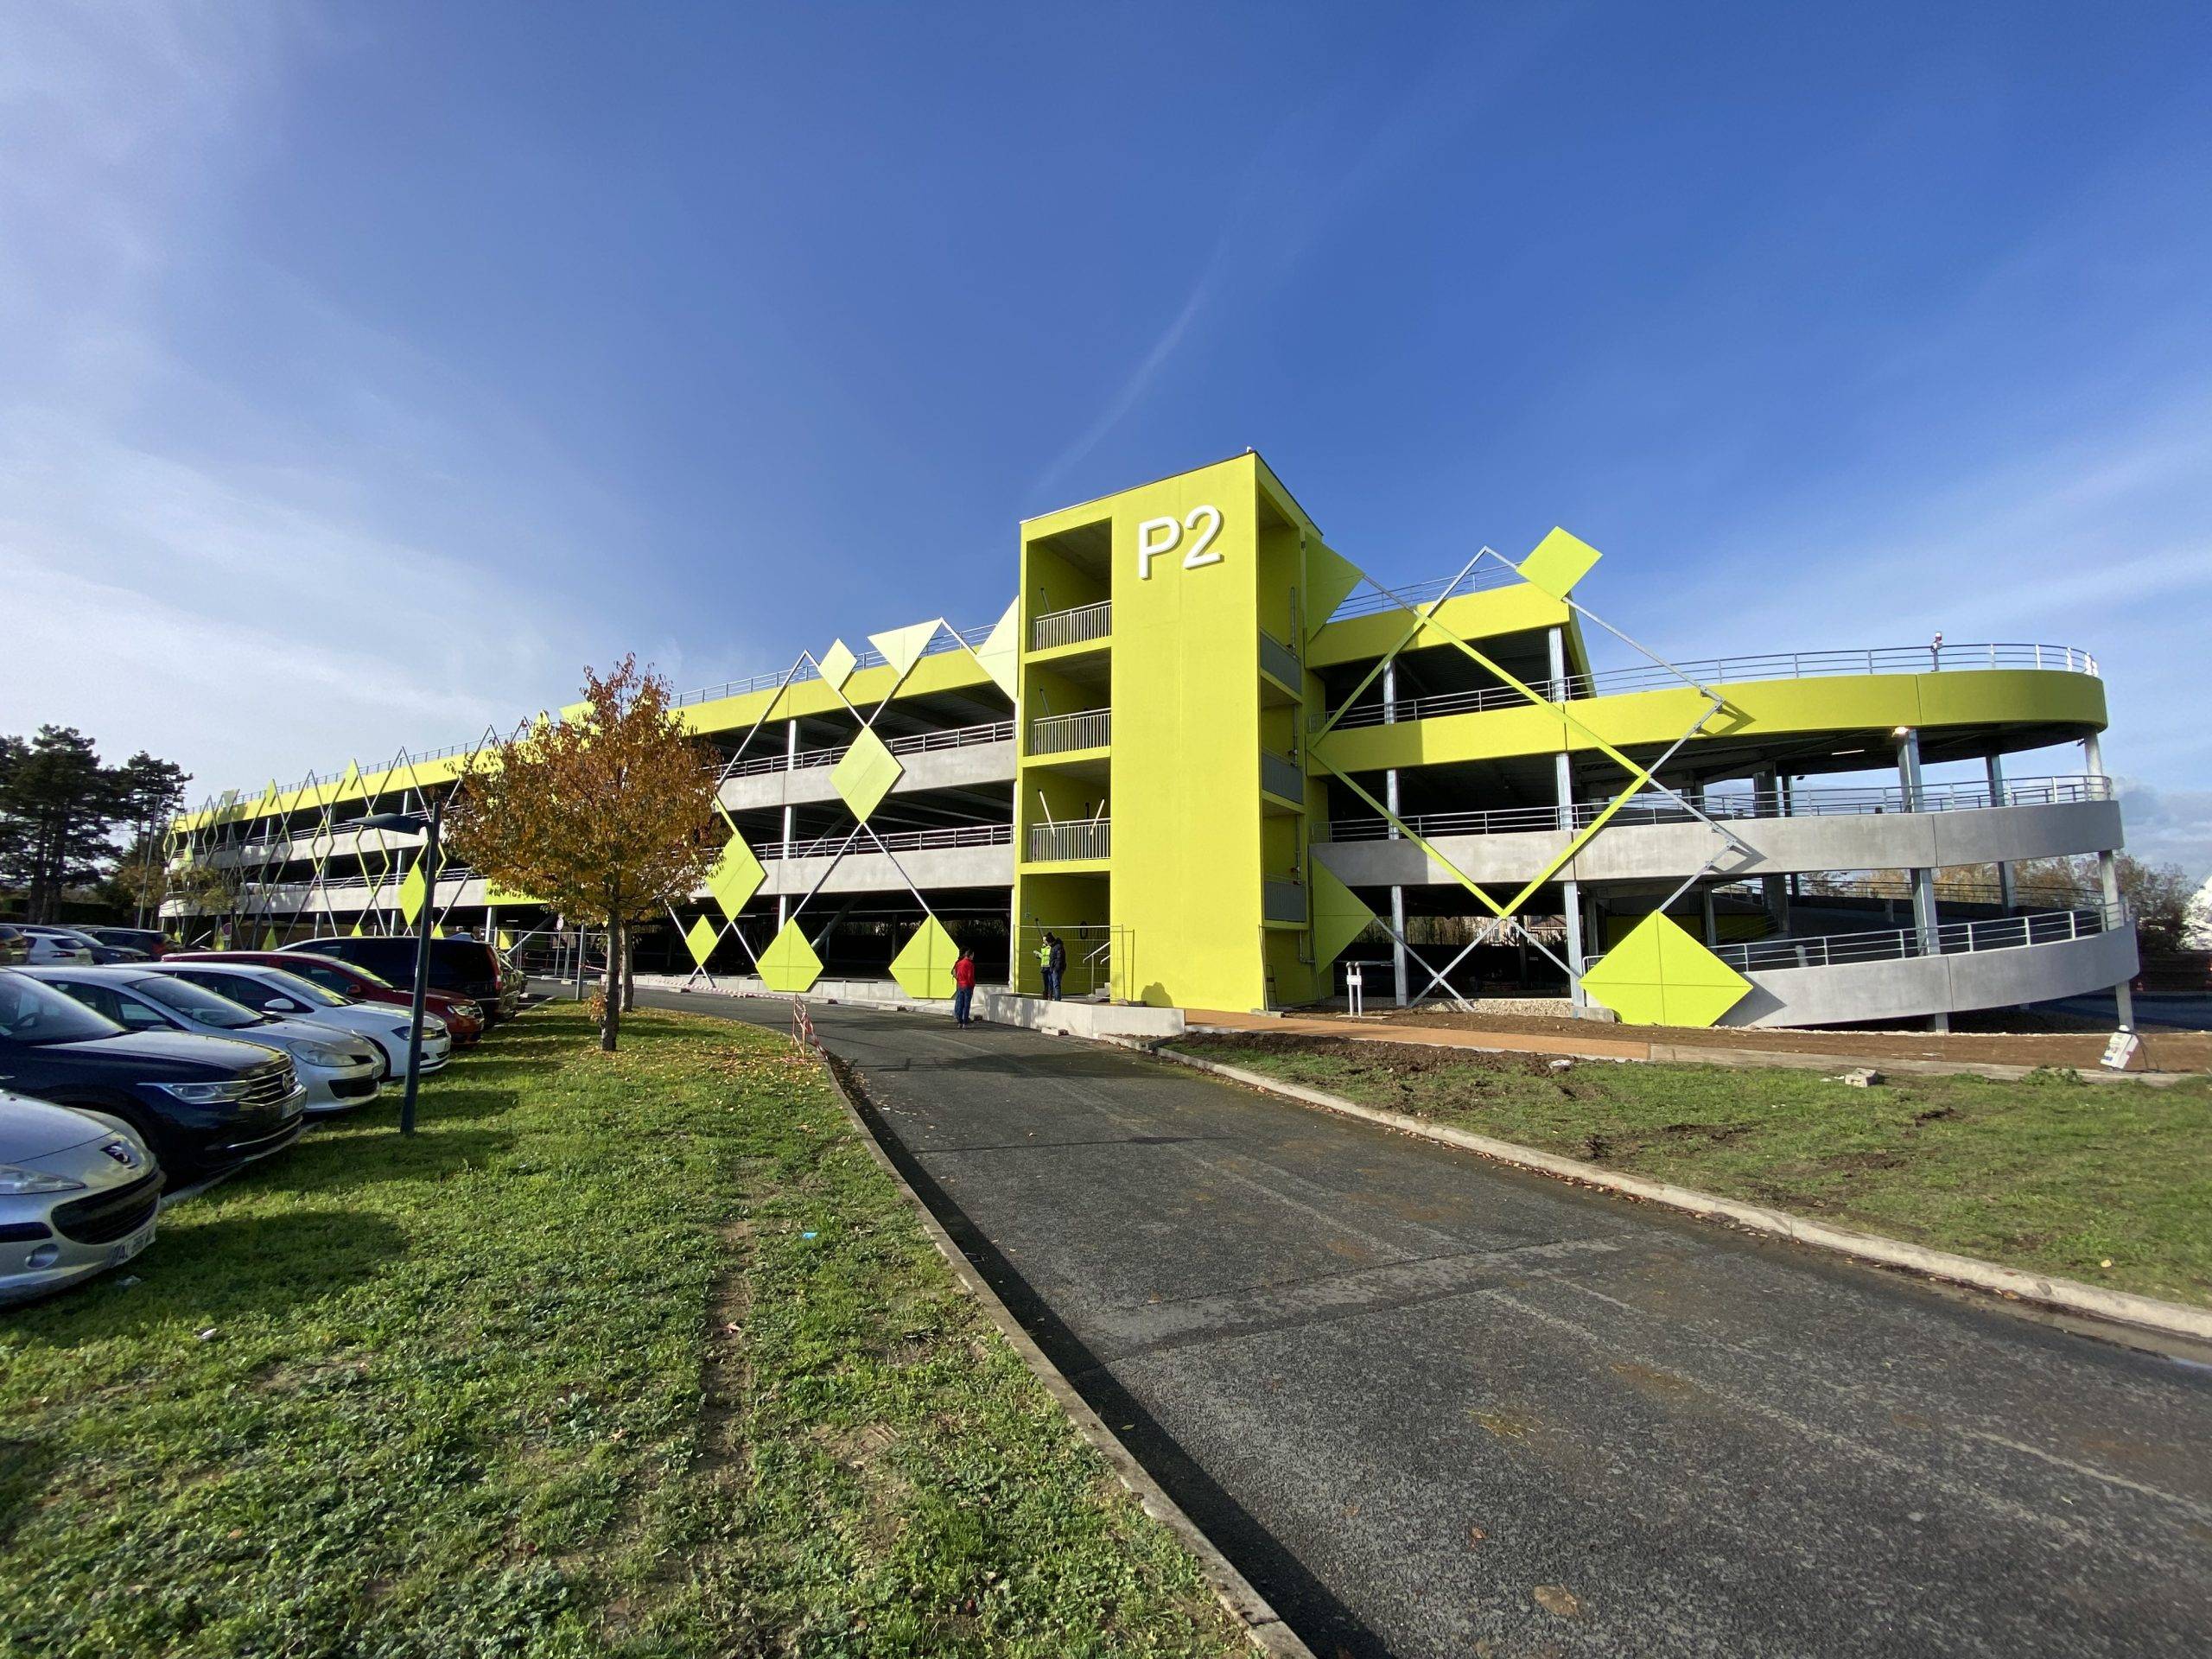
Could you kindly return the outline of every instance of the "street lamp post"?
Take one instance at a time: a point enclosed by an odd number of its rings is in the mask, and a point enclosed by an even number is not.
[[[374,815],[359,821],[353,828],[424,833],[424,840],[416,867],[426,870],[424,910],[417,920],[416,958],[411,993],[409,1060],[399,1126],[404,1135],[414,1134],[429,975],[443,803],[440,797],[432,800],[429,813],[394,813]]]

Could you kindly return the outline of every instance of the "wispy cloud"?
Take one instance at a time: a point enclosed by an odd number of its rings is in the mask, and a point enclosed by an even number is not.
[[[524,451],[533,435],[437,363],[281,270],[251,272],[264,329],[290,328],[312,344],[316,372],[306,391],[241,383],[226,360],[196,361],[167,321],[172,287],[237,252],[204,241],[273,141],[284,76],[302,54],[326,48],[313,14],[288,8],[162,6],[28,9],[11,20],[0,79],[0,584],[20,601],[35,649],[0,652],[0,731],[50,721],[79,725],[111,750],[143,747],[172,756],[214,788],[470,737],[567,694],[581,665],[620,649],[621,605],[576,601],[583,560],[557,517],[589,494],[565,456],[530,454],[532,474],[562,478],[552,499],[503,498],[486,442]]]

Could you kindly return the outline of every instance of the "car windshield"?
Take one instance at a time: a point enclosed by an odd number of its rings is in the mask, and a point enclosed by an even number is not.
[[[257,971],[272,984],[280,982],[283,994],[300,1001],[308,1007],[332,1008],[351,1006],[351,999],[334,993],[302,977],[279,969],[264,968]]]
[[[397,988],[392,982],[371,970],[348,960],[342,964],[346,971],[374,988],[388,989]]]
[[[123,1034],[124,1028],[54,988],[19,974],[0,971],[0,1039],[31,1046],[92,1039]]]
[[[182,1014],[195,1023],[226,1029],[239,1029],[273,1022],[273,1016],[264,1015],[219,995],[169,975],[149,975],[130,982],[130,989],[149,1001]]]

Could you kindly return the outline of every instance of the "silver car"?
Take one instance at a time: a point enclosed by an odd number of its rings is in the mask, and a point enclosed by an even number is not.
[[[408,1071],[411,1018],[409,1011],[391,1006],[357,1002],[290,972],[256,963],[218,962],[196,957],[181,961],[171,959],[144,964],[143,972],[175,976],[255,1010],[363,1037],[377,1046],[386,1064],[385,1075],[404,1081]],[[422,1074],[426,1077],[442,1070],[448,1061],[451,1046],[448,1027],[437,1017],[425,1014],[422,1050]]]
[[[308,1116],[327,1116],[367,1104],[377,1099],[386,1062],[375,1043],[353,1032],[257,1011],[187,980],[130,963],[103,967],[35,968],[22,971],[68,995],[127,1030],[173,1030],[256,1043],[289,1054],[305,1093],[302,1106]]]
[[[0,1305],[48,1294],[127,1261],[143,1250],[154,1236],[164,1178],[142,1141],[123,1122],[100,1113],[60,1106],[0,1090]]]

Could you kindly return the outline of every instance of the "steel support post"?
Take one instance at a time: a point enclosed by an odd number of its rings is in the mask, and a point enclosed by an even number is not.
[[[1923,868],[1910,871],[1915,931],[1920,951],[1925,955],[1937,955],[1940,946],[1939,922],[1933,869]],[[1919,741],[1916,730],[1906,729],[1899,735],[1897,758],[1904,807],[1910,813],[1922,810],[1923,792]],[[1948,1011],[1939,1011],[1930,1016],[1930,1028],[1939,1032],[1949,1031]]]
[[[1392,941],[1393,989],[1395,1005],[1402,1008],[1408,1004],[1409,988],[1405,937],[1404,888],[1394,884],[1389,893]],[[1382,690],[1385,723],[1396,723],[1395,664],[1394,660],[1383,668]],[[1401,817],[1398,770],[1393,767],[1385,772],[1385,803],[1392,819]],[[1394,822],[1389,830],[1390,839],[1400,839],[1400,832]]]
[[[1573,1005],[1579,1009],[1587,1007],[1587,997],[1581,982],[1586,955],[1580,882],[1568,878],[1561,883],[1561,910],[1567,934],[1567,961],[1571,981],[1570,991]],[[1558,828],[1572,836],[1575,827],[1572,755],[1564,747],[1555,756],[1555,798],[1558,808]],[[1567,684],[1564,628],[1555,627],[1548,630],[1549,688],[1554,702],[1567,700]]]
[[[789,801],[795,772],[799,731],[799,722],[794,719],[786,722],[785,766],[784,778],[784,788],[786,799],[781,816],[780,842],[786,850],[794,836],[794,809]],[[777,919],[779,931],[788,919],[789,894],[779,893],[777,899]]]
[[[1777,934],[1787,932],[1789,923],[1789,877],[1781,874],[1770,874],[1761,877],[1762,896],[1770,930]],[[1757,770],[1753,779],[1754,792],[1770,795],[1776,810],[1780,817],[1788,817],[1789,806],[1786,785],[1776,768],[1770,766]]]
[[[2119,925],[2122,902],[2118,877],[2116,849],[2107,849],[2099,850],[2100,880],[2107,926]],[[2133,1030],[2132,986],[2124,979],[2113,986],[2117,1024],[2121,1029]],[[2093,778],[2102,780],[2105,777],[2100,735],[2093,731],[2082,739],[2086,770]]]
[[[2013,868],[2010,861],[1999,861],[1996,866],[2001,911],[2007,918],[2014,913],[2017,902]],[[1993,807],[2002,806],[2006,799],[2001,756],[1993,752],[1986,758],[1986,772],[1990,804]]]

